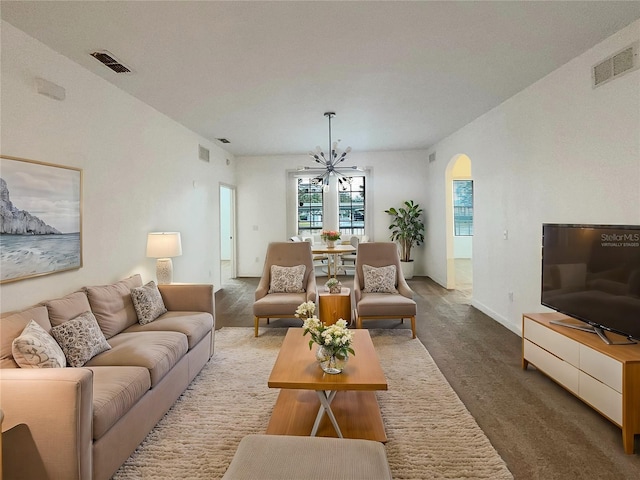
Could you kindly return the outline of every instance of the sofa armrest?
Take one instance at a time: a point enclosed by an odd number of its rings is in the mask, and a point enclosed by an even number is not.
[[[3,464],[5,478],[40,478],[80,480],[89,480],[92,476],[93,373],[88,368],[63,368],[32,369],[8,368],[0,370],[0,404],[5,416],[2,426],[3,432]]]
[[[215,323],[215,302],[213,289],[213,285],[209,284],[160,284],[158,287],[164,302],[166,308],[170,311],[184,311],[207,312],[213,316]]]

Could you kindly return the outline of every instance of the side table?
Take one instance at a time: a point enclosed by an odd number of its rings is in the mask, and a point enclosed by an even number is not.
[[[349,325],[351,322],[351,301],[350,288],[342,287],[340,293],[333,294],[326,291],[321,291],[318,293],[319,299],[319,319],[326,325],[331,325],[341,318],[347,321]]]

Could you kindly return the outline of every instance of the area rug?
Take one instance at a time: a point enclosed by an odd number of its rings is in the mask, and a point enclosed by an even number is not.
[[[117,480],[150,479],[220,479],[225,472],[241,439],[248,434],[265,432],[279,390],[267,388],[267,381],[286,331],[282,329],[263,329],[260,337],[254,337],[252,328],[230,327],[216,331],[214,356],[185,392],[113,478]],[[388,391],[376,392],[388,437],[386,449],[392,474],[395,479],[513,479],[512,475],[487,438],[441,373],[420,340],[411,338],[408,330],[371,330],[371,335],[388,383]]]

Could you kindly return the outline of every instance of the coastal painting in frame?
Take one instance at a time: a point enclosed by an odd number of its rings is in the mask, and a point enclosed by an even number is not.
[[[82,237],[81,233],[82,217],[82,169],[63,166],[8,156],[0,156],[0,284],[75,269],[82,268]]]

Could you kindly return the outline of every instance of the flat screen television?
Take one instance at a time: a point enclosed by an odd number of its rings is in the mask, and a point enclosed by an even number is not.
[[[542,228],[542,277],[541,300],[542,305],[584,322],[584,329],[598,333],[605,342],[610,343],[604,331],[615,332],[631,339],[640,340],[640,226],[556,224],[545,223]]]

